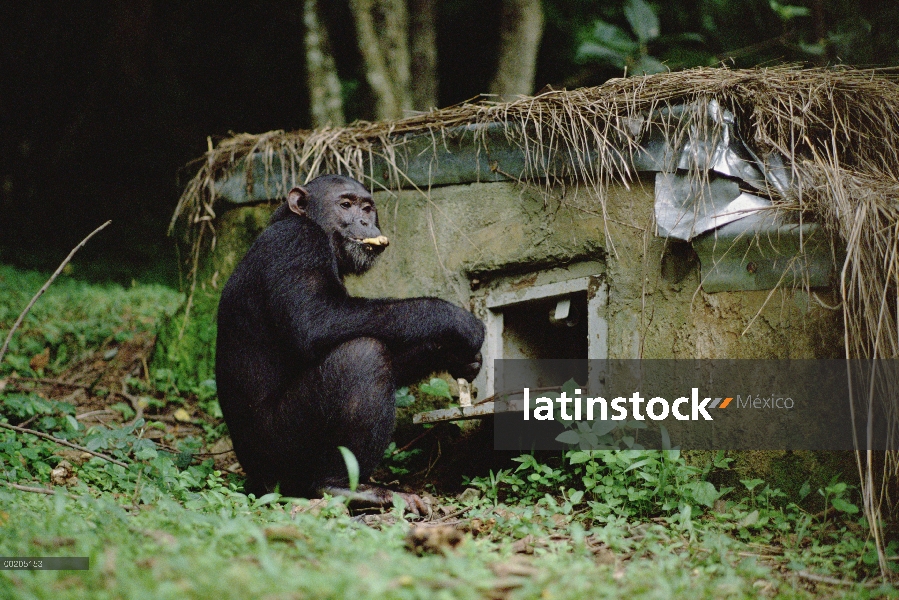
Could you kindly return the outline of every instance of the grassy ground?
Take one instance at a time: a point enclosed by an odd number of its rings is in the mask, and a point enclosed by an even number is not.
[[[213,382],[199,380],[181,390],[165,372],[154,372],[147,366],[159,320],[174,310],[182,297],[161,286],[91,286],[63,278],[36,305],[0,367],[0,422],[47,433],[117,460],[126,466],[27,433],[0,428],[0,557],[88,556],[91,568],[84,571],[0,570],[0,598],[349,598],[720,598],[899,597],[895,588],[879,585],[875,560],[850,484],[836,481],[822,490],[805,489],[807,502],[790,502],[761,480],[744,480],[732,489],[713,484],[728,467],[725,455],[702,467],[688,465],[677,452],[575,452],[553,459],[522,457],[513,466],[470,481],[451,495],[430,496],[434,513],[420,520],[393,511],[350,513],[339,499],[297,500],[271,494],[259,499],[240,493],[242,479],[217,412]],[[45,276],[0,266],[0,332],[4,335]],[[386,474],[403,473],[406,451],[388,459]]]

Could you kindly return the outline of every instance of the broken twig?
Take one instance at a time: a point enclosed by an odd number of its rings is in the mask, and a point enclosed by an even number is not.
[[[123,467],[127,469],[128,465],[123,462],[101,453],[96,452],[84,447],[48,434],[30,429],[15,426],[0,422],[0,427],[23,433],[29,434],[49,440],[54,442],[92,455],[112,463]]]
[[[4,481],[0,481],[0,482],[9,487],[18,490],[27,492],[44,494],[48,495],[52,495],[54,491],[49,489],[40,487],[33,487],[16,484],[10,482]]]
[[[108,221],[97,228],[82,240],[69,254],[62,262],[56,270],[35,295],[16,320],[9,332],[0,351],[0,364],[2,362],[12,337],[15,332],[19,327],[30,310],[40,297],[49,287],[54,281],[73,257],[77,251],[81,249],[92,237],[112,222]]]

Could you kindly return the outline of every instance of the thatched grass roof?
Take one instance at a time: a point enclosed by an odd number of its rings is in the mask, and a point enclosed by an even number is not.
[[[746,140],[762,150],[777,150],[789,158],[817,160],[832,149],[840,152],[843,167],[850,170],[887,169],[896,163],[898,133],[892,125],[896,115],[896,93],[899,74],[841,69],[800,69],[785,67],[754,70],[702,69],[609,81],[601,86],[567,91],[550,91],[511,102],[494,102],[487,99],[386,122],[359,122],[347,127],[292,132],[274,131],[257,135],[241,134],[225,140],[205,155],[199,172],[181,198],[175,217],[195,211],[203,201],[215,201],[209,184],[228,175],[243,158],[251,154],[281,158],[294,176],[304,180],[326,172],[340,172],[366,179],[365,164],[374,155],[391,162],[402,135],[432,135],[436,146],[451,128],[502,124],[529,155],[544,158],[552,153],[564,155],[573,166],[573,176],[597,181],[628,177],[630,173],[613,163],[622,147],[636,149],[642,134],[665,117],[661,108],[689,102],[702,109],[712,98],[738,115]],[[676,123],[665,123],[672,137],[698,123],[706,115],[698,113]],[[579,161],[592,153],[599,152],[599,160]],[[544,175],[534,164],[533,177]],[[404,183],[400,173],[396,185]]]
[[[770,193],[777,204],[818,220],[845,244],[845,259],[839,279],[845,318],[845,355],[850,358],[899,358],[899,87],[899,71],[780,68],[745,70],[703,68],[674,73],[611,80],[601,86],[567,91],[550,91],[510,102],[478,101],[433,111],[390,122],[359,122],[347,127],[293,132],[276,131],[258,135],[244,134],[225,140],[205,155],[198,173],[182,196],[175,215],[201,227],[188,228],[197,236],[215,215],[215,181],[231,174],[243,157],[258,153],[271,165],[275,156],[298,183],[324,172],[341,172],[366,180],[366,162],[376,155],[393,167],[394,181],[401,184],[404,176],[395,157],[403,134],[430,134],[436,147],[449,129],[502,123],[510,142],[518,145],[530,160],[524,178],[572,177],[596,188],[597,203],[604,203],[604,186],[613,181],[628,181],[635,176],[625,157],[638,149],[641,138],[651,127],[665,127],[672,141],[685,136],[701,137],[708,128],[707,108],[712,98],[736,115],[741,137],[761,155],[776,151],[788,159],[794,184],[786,194]],[[695,107],[685,118],[672,119],[669,108],[680,103]],[[870,488],[865,490],[868,515],[876,515],[880,501]],[[894,454],[888,454],[886,479],[897,478],[899,462]],[[887,409],[888,420],[899,428],[899,399]],[[564,157],[567,172],[554,172],[550,166],[556,157]]]

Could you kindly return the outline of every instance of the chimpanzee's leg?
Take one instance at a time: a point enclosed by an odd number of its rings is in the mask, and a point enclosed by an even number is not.
[[[276,401],[278,407],[272,411],[260,411],[261,416],[270,415],[266,421],[259,423],[260,437],[266,438],[265,459],[259,461],[255,472],[249,472],[248,481],[255,484],[254,492],[271,491],[278,485],[281,494],[295,496],[312,496],[325,487],[347,487],[348,474],[345,462],[337,448],[342,445],[353,452],[359,464],[361,481],[366,481],[382,457],[394,428],[395,410],[395,387],[389,352],[382,342],[372,338],[358,338],[338,346],[322,362],[300,374]]]
[[[395,428],[395,385],[389,350],[383,343],[373,338],[357,338],[341,345],[330,354],[314,374],[311,392],[318,403],[319,414],[323,416],[322,428],[327,437],[319,455],[320,467],[313,482],[317,489],[333,486],[346,487],[348,480],[346,464],[336,447],[343,446],[351,450],[359,464],[359,481],[366,482],[381,460]]]

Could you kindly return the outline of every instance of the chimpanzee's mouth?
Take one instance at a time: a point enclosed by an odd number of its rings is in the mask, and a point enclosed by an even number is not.
[[[389,240],[386,236],[381,235],[371,238],[358,239],[352,238],[352,241],[361,244],[369,246],[380,247],[385,247],[389,245]]]

